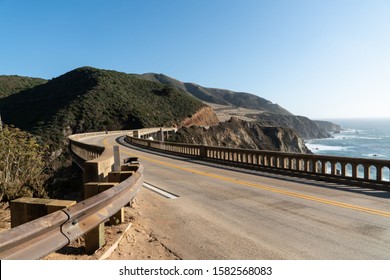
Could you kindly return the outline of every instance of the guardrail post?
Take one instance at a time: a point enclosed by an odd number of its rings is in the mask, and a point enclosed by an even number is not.
[[[113,171],[108,174],[108,182],[89,182],[84,185],[84,198],[86,199],[105,191],[132,176],[139,166],[131,164],[127,166],[121,166],[120,169],[132,169],[134,170],[120,171]],[[101,224],[87,233],[85,236],[85,250],[87,254],[92,254],[98,249],[105,245],[104,223]],[[124,222],[124,208],[121,208],[117,213],[110,217],[109,223],[113,225],[119,224]]]
[[[47,210],[47,214],[50,214],[57,211],[71,206],[76,204],[76,201],[62,200],[53,200],[46,205]]]
[[[51,201],[48,199],[31,198],[25,197],[20,198],[10,202],[11,218],[11,226],[12,228],[33,220],[46,215],[46,204]]]
[[[98,249],[104,246],[105,244],[105,232],[104,223],[101,223],[95,228],[85,234],[85,249],[86,253],[90,255],[92,254]]]
[[[11,228],[13,228],[41,217],[59,210],[70,206],[76,204],[76,201],[62,200],[51,199],[35,198],[24,197],[10,201],[11,219]]]
[[[124,208],[122,207],[117,213],[110,217],[109,222],[109,224],[114,225],[120,224],[124,222]],[[111,188],[118,184],[119,183],[115,183],[109,182],[107,183],[100,183],[99,186],[99,192],[102,192]]]
[[[105,242],[104,223],[100,223],[99,226],[93,229],[85,235],[85,249],[87,254],[92,254],[98,249],[103,246],[104,246]],[[84,198],[86,199],[96,195],[118,184],[115,182],[108,183],[100,182],[92,182],[84,184]],[[124,221],[124,208],[120,208],[122,209],[115,214],[109,219],[109,223],[113,225],[121,223]]]
[[[105,236],[104,223],[101,223],[96,227],[92,229],[92,230],[85,234],[85,250],[87,254],[92,254],[98,249],[105,245]],[[96,195],[99,193],[99,186],[100,182],[89,182],[91,183],[86,183],[84,186],[84,199],[86,199]]]

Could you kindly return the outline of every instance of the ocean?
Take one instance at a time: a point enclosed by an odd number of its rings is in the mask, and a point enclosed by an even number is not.
[[[360,158],[385,159],[390,160],[390,119],[332,119],[331,122],[341,125],[343,129],[340,133],[333,134],[331,138],[306,140],[306,145],[314,154],[329,155]]]

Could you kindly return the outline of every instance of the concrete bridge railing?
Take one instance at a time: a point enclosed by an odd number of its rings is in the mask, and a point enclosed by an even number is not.
[[[85,173],[90,173],[83,179],[87,179],[84,189],[85,199],[79,203],[66,206],[47,215],[36,217],[32,220],[0,233],[0,259],[39,259],[67,245],[78,238],[85,235],[85,247],[87,252],[91,253],[104,244],[104,224],[107,220],[117,223],[123,222],[123,207],[131,201],[143,184],[143,166],[137,162],[120,166],[120,171],[110,172],[114,163],[113,152],[102,147],[83,143],[79,139],[107,133],[89,133],[70,136],[70,148],[73,156],[78,159],[78,164],[82,167]],[[42,199],[48,202],[41,202],[37,207],[46,209],[49,199]],[[121,131],[119,132],[106,132],[110,134],[123,134],[127,132]],[[37,208],[33,205],[25,205],[28,209]],[[109,183],[101,183],[107,181]]]
[[[327,181],[363,186],[390,191],[390,160],[384,160],[357,158],[352,158],[307,154],[289,153],[257,150],[241,149],[174,143],[142,139],[132,136],[135,134],[126,136],[126,141],[138,145],[167,152],[194,157],[201,159],[215,161],[224,164],[271,172],[310,178]]]
[[[69,136],[69,149],[72,154],[74,162],[83,170],[83,182],[89,182],[93,181],[97,182],[99,181],[101,182],[106,181],[108,174],[112,169],[114,162],[113,151],[110,149],[106,150],[103,146],[87,144],[79,140],[91,137],[108,134],[112,135],[119,134],[126,134],[132,135],[133,131],[129,130],[127,131],[117,131],[101,132],[97,132],[78,134],[73,135]]]

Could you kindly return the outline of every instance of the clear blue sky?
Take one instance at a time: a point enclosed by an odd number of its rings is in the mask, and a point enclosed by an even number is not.
[[[52,78],[78,67],[86,65],[130,73],[156,72],[165,74],[183,81],[196,83],[204,86],[222,88],[253,93],[279,104],[295,114],[324,119],[342,117],[390,117],[390,1],[372,0],[363,1],[353,0],[284,0],[127,0],[100,1],[96,0],[32,1],[0,0],[0,74]]]

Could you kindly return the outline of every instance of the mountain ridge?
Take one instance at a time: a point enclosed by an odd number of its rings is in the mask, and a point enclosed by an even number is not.
[[[203,101],[223,105],[228,105],[252,109],[256,109],[268,112],[291,115],[293,114],[277,104],[275,104],[266,99],[250,93],[242,92],[237,92],[226,89],[204,87],[195,83],[187,82],[182,82],[178,80],[162,74],[151,73],[141,74],[140,76],[150,80],[177,87],[185,91]]]
[[[256,121],[265,126],[269,126],[284,127],[294,129],[303,139],[324,138],[330,137],[337,125],[326,122],[316,122],[304,116],[298,116],[293,114],[284,108],[268,100],[253,94],[228,90],[224,89],[212,88],[203,87],[194,83],[182,82],[178,80],[162,74],[150,73],[139,75],[146,79],[158,82],[181,89],[194,96],[203,102],[215,109],[219,106],[228,106],[229,116],[223,119],[228,120],[232,117],[237,117],[246,121]],[[243,114],[238,111],[248,111],[248,114]],[[256,113],[250,111],[257,110]],[[217,110],[221,111],[221,107]]]

